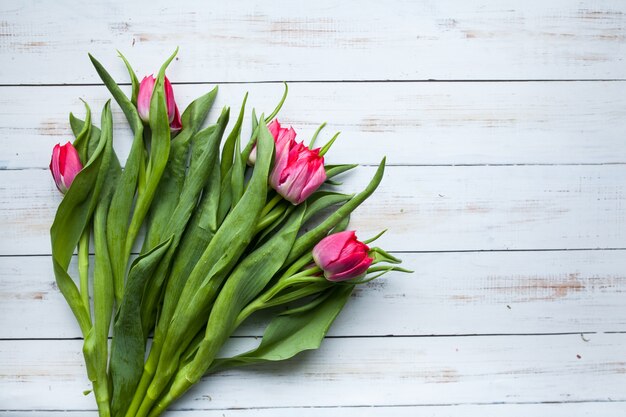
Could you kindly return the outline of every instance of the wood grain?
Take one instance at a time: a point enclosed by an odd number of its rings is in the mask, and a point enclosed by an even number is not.
[[[112,59],[116,48],[122,50],[144,72],[154,70],[177,45],[181,47],[179,62],[171,68],[172,78],[181,81],[333,80],[479,79],[573,79],[626,78],[626,63],[622,58],[626,53],[626,6],[619,0],[589,1],[529,1],[501,0],[416,2],[397,0],[388,2],[366,1],[358,6],[329,0],[298,4],[284,0],[261,5],[252,0],[207,5],[201,0],[189,1],[182,5],[164,1],[113,3],[104,2],[86,3],[67,1],[43,2],[13,0],[2,3],[0,59],[7,64],[0,68],[0,82],[4,84],[79,83],[100,82],[89,66],[86,51],[102,59]],[[124,74],[120,64],[113,75]]]
[[[626,311],[623,307],[623,298],[626,291],[626,257],[624,251],[549,251],[543,252],[414,253],[401,253],[405,267],[416,271],[411,275],[392,273],[357,290],[330,332],[331,336],[411,336],[481,334],[592,333],[598,331],[626,331]],[[78,338],[80,332],[70,311],[55,284],[49,256],[35,257],[0,257],[0,339],[25,338]],[[238,332],[239,336],[261,336],[268,316],[252,317]],[[74,264],[71,269],[76,277]]]
[[[384,153],[392,165],[510,164],[577,164],[626,163],[626,123],[626,82],[524,83],[471,83],[291,83],[289,97],[279,117],[283,123],[292,124],[302,140],[308,141],[319,124],[327,120],[328,126],[319,139],[320,146],[338,130],[343,133],[328,155],[335,162],[377,164]],[[47,168],[52,146],[72,139],[68,121],[69,111],[83,118],[84,110],[80,97],[92,105],[97,126],[101,107],[110,96],[103,86],[62,87],[4,87],[0,96],[0,147],[6,150],[0,157],[0,169]],[[253,106],[260,112],[270,113],[282,93],[281,84],[222,84],[210,119],[215,120],[221,107],[228,104],[235,112],[244,93],[249,90],[248,116]],[[117,105],[113,105],[115,126],[114,141],[121,158],[125,160],[132,139],[130,131]],[[176,97],[183,108],[192,100],[214,86],[204,85],[175,85]],[[249,137],[250,124],[247,118],[244,127],[244,137]]]
[[[390,407],[382,406],[355,407],[343,406],[337,407],[261,408],[239,409],[203,410],[184,410],[168,411],[166,417],[209,417],[213,416],[226,417],[291,417],[295,414],[301,417],[318,417],[347,416],[351,415],[369,417],[391,416],[396,417],[414,417],[417,413],[422,417],[465,417],[469,416],[498,417],[505,415],[509,417],[525,417],[529,416],[542,417],[588,417],[592,416],[613,417],[622,417],[624,410],[624,402],[610,402],[547,403],[527,404],[491,404],[469,405],[465,404],[447,405],[429,405],[421,407],[409,406],[394,406]],[[97,417],[97,411],[65,411],[46,411],[45,415],[53,417],[63,416],[78,417]],[[2,414],[6,417],[40,417],[43,413],[35,411],[9,411]]]
[[[594,334],[584,340],[578,335],[478,337],[392,338],[354,338],[325,340],[320,350],[306,353],[290,361],[223,372],[201,382],[174,406],[174,410],[284,407],[424,405],[450,404],[597,401],[626,401],[622,383],[626,366],[623,355],[626,334]],[[27,341],[0,342],[0,402],[6,409],[47,410],[93,410],[93,397],[81,395],[89,387],[81,357],[81,341]],[[223,353],[228,355],[257,343],[252,338],[235,340]]]
[[[351,225],[363,237],[375,235],[383,226],[392,232],[382,236],[379,244],[388,250],[399,251],[517,250],[542,249],[622,248],[626,234],[626,165],[601,166],[528,166],[422,167],[400,166],[388,167],[385,179],[375,194],[355,211]],[[61,198],[48,171],[41,170],[0,171],[0,227],[5,237],[0,243],[0,255],[50,254],[48,231]],[[363,188],[373,175],[375,167],[362,167],[345,175],[344,192],[357,191]]]
[[[177,45],[181,52],[168,71],[181,106],[221,82],[214,116],[223,104],[236,108],[246,90],[258,112],[271,111],[282,91],[280,80],[294,81],[279,120],[295,127],[301,139],[308,139],[321,121],[330,122],[321,142],[337,130],[343,133],[327,157],[330,163],[357,162],[366,166],[345,177],[345,190],[362,189],[384,153],[391,165],[379,190],[352,218],[361,238],[389,227],[379,244],[398,253],[415,275],[392,274],[358,289],[320,350],[284,363],[222,373],[202,383],[168,415],[178,417],[208,416],[485,416],[614,417],[626,415],[625,380],[626,313],[623,297],[626,287],[626,145],[626,3],[619,0],[515,0],[365,1],[358,4],[325,0],[307,3],[242,1],[207,4],[200,0],[172,1],[98,2],[7,0],[0,3],[0,293],[0,415],[15,417],[66,416],[95,417],[95,401],[80,392],[90,388],[83,364],[78,329],[55,285],[50,265],[48,230],[60,198],[47,171],[51,146],[71,139],[66,113],[84,114],[79,97],[91,103],[97,120],[107,95],[85,53],[92,52],[120,82],[127,82],[126,72],[114,49],[123,50],[140,75],[152,73]],[[248,321],[226,348],[226,353],[258,344],[264,317]],[[116,148],[124,160],[131,138],[118,107],[114,106]]]

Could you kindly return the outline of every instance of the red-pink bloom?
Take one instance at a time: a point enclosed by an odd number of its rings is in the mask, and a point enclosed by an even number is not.
[[[62,146],[58,144],[54,146],[52,154],[51,162],[49,167],[56,185],[60,192],[65,194],[70,187],[77,174],[82,170],[83,166],[81,162],[77,151],[71,143],[69,142]]]
[[[278,149],[287,142],[295,140],[296,133],[292,127],[286,128],[281,127],[281,126],[277,119],[275,119],[268,125],[268,129],[274,138],[276,151],[275,160],[276,162],[278,159]],[[248,158],[249,165],[254,165],[256,161],[256,144],[252,150]]]
[[[320,241],[314,248],[312,252],[315,263],[323,270],[326,278],[330,281],[345,281],[363,275],[372,263],[373,259],[369,255],[369,247],[365,244],[357,239],[354,231],[345,231],[330,235]]]
[[[299,204],[305,200],[325,182],[326,176],[323,156],[319,154],[319,148],[311,150],[302,143],[297,143],[295,139],[296,133],[292,128],[282,128],[276,119],[268,127],[274,138],[276,146],[275,163],[269,179],[270,185],[281,195],[293,204]]]
[[[137,99],[137,107],[140,118],[146,123],[149,123],[149,119],[150,105],[152,94],[156,80],[152,75],[143,78],[140,84]],[[174,132],[180,131],[182,127],[180,114],[174,98],[173,87],[166,76],[164,82],[165,86],[165,96],[169,122],[171,131]]]

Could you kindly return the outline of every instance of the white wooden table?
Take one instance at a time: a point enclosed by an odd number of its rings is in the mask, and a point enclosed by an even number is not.
[[[217,82],[221,89],[215,108],[238,105],[246,90],[255,108],[269,112],[282,92],[280,80],[290,81],[290,95],[280,118],[307,138],[321,121],[344,133],[327,158],[332,162],[357,162],[364,165],[346,179],[346,188],[356,190],[366,182],[383,153],[391,164],[380,190],[353,216],[353,225],[364,238],[387,226],[381,246],[398,253],[415,275],[392,274],[359,290],[335,324],[322,348],[284,363],[226,372],[200,384],[173,408],[171,416],[463,416],[626,416],[626,1],[465,0],[344,2],[320,0],[299,5],[289,1],[189,2],[91,2],[3,0],[0,6],[0,415],[17,417],[96,416],[94,399],[80,392],[90,388],[83,364],[79,329],[53,281],[48,230],[60,199],[47,169],[52,145],[69,140],[68,111],[82,114],[82,97],[98,112],[108,95],[86,57],[90,51],[122,82],[128,79],[114,49],[121,49],[141,74],[152,72],[177,44],[181,53],[168,72],[182,106]],[[121,156],[127,153],[131,137],[119,109],[115,106],[115,143]],[[260,323],[248,323],[230,349],[253,344],[261,332]]]

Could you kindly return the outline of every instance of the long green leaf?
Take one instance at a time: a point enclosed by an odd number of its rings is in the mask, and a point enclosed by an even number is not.
[[[107,140],[99,137],[97,148],[93,155],[74,179],[73,183],[60,204],[50,231],[52,249],[53,267],[58,287],[66,299],[78,322],[82,332],[86,336],[91,328],[90,315],[83,302],[77,287],[67,271],[74,249],[77,245],[82,234],[90,220],[98,200],[104,178],[100,174],[103,152]]]
[[[132,146],[122,174],[116,187],[109,210],[107,218],[107,237],[115,284],[115,297],[118,303],[121,302],[123,292],[124,280],[127,259],[124,255],[125,244],[132,207],[135,197],[135,192],[142,158],[144,154],[143,125],[136,108],[131,99],[126,96],[100,62],[96,60],[93,56],[89,55],[91,61],[100,77],[124,113],[134,134]]]
[[[218,359],[213,363],[207,372],[214,372],[220,369],[253,364],[261,362],[286,360],[305,350],[318,349],[331,325],[347,301],[354,287],[346,285],[335,287],[330,294],[320,303],[313,299],[316,304],[315,308],[307,309],[287,315],[280,315],[272,320],[266,329],[261,342],[257,348],[245,353],[229,358]]]
[[[288,259],[287,263],[291,263],[313,247],[318,242],[343,219],[347,216],[372,194],[381,182],[384,172],[386,158],[383,158],[373,178],[363,191],[355,196],[322,222],[316,227],[300,237],[297,240]]]
[[[213,90],[193,101],[185,110],[182,115],[183,128],[172,142],[169,159],[157,190],[158,199],[154,199],[150,208],[150,225],[144,245],[146,251],[155,246],[161,239],[163,230],[177,205],[180,197],[187,172],[188,152],[194,137],[206,119],[216,97],[218,89],[216,86]],[[199,146],[194,146],[194,154],[201,154],[195,151]]]
[[[240,262],[226,282],[215,302],[208,321],[205,336],[199,345],[198,350],[193,360],[182,367],[175,377],[170,389],[164,398],[160,400],[157,409],[164,408],[170,403],[179,397],[201,378],[210,365],[218,351],[234,330],[234,325],[241,310],[262,291],[265,286],[282,266],[289,253],[298,232],[302,224],[306,203],[297,208],[283,228],[271,239]]]
[[[130,270],[125,292],[114,327],[114,335],[111,347],[111,374],[113,389],[112,406],[113,416],[123,416],[130,403],[132,395],[141,375],[145,353],[145,346],[144,333],[142,329],[140,312],[142,296],[146,284],[156,269],[163,256],[171,245],[171,238],[157,246],[151,251],[137,258],[133,263]]]
[[[229,109],[225,108],[218,120],[216,128],[210,127],[200,132],[195,136],[208,136],[207,145],[202,153],[192,160],[191,166],[183,187],[179,201],[175,209],[170,215],[163,233],[164,236],[174,235],[173,244],[156,271],[155,277],[150,283],[146,292],[142,314],[145,330],[153,325],[153,318],[157,303],[160,298],[162,286],[170,267],[172,258],[199,198],[202,189],[206,183],[214,165],[217,161],[220,143],[229,118]],[[200,142],[201,138],[195,141]]]
[[[95,260],[93,285],[94,323],[93,333],[95,340],[95,370],[94,393],[100,412],[108,415],[110,400],[109,383],[107,371],[108,359],[108,339],[114,300],[113,278],[106,238],[106,217],[117,178],[121,172],[121,168],[112,148],[112,120],[110,106],[108,101],[103,111],[101,124],[103,140],[106,140],[102,165],[101,175],[106,175],[101,194],[101,198],[95,211],[94,221]]]
[[[267,180],[274,150],[274,139],[264,125],[260,133],[257,160],[250,182],[243,196],[235,208],[229,214],[211,241],[186,283],[177,304],[177,309],[168,328],[166,342],[163,347],[155,377],[149,389],[142,408],[147,408],[157,399],[178,367],[179,356],[202,325],[200,318],[207,313],[225,277],[234,266],[252,239],[255,227],[265,203],[267,192]]]
[[[170,133],[169,122],[165,98],[165,92],[163,86],[164,69],[162,69],[156,82],[150,105],[150,115],[151,147],[149,161],[146,171],[146,186],[144,192],[138,194],[136,204],[133,212],[125,241],[125,247],[123,255],[124,263],[129,259],[132,248],[152,201],[168,160],[171,145],[170,140]]]

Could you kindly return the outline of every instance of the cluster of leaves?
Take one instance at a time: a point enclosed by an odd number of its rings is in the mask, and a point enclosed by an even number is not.
[[[203,127],[218,92],[216,88],[192,102],[182,114],[183,130],[171,138],[163,85],[165,72],[176,51],[159,70],[150,105],[150,121],[144,126],[137,112],[138,80],[128,61],[122,56],[132,82],[132,92],[129,98],[97,60],[89,56],[101,79],[122,110],[135,137],[123,170],[112,146],[112,121],[109,101],[105,104],[99,129],[92,122],[88,105],[84,121],[69,115],[77,149],[85,164],[60,204],[51,231],[54,270],[59,288],[71,307],[85,339],[84,356],[101,416],[156,416],[207,373],[234,366],[287,359],[304,350],[317,348],[358,282],[328,283],[311,264],[311,248],[329,233],[346,229],[351,212],[373,193],[384,176],[384,159],[367,187],[355,196],[322,189],[295,207],[267,187],[273,161],[274,139],[266,127],[284,103],[287,91],[272,114],[258,117],[252,110],[253,132],[247,146],[241,148],[241,134],[247,95],[244,99],[236,121],[224,140],[230,114],[229,108],[224,108],[215,123]],[[229,358],[217,358],[218,351],[235,329],[251,314],[261,309],[290,304],[291,309],[275,309],[258,348]],[[399,260],[376,248],[377,261],[391,265],[372,267],[371,272],[398,270]],[[79,287],[67,272],[75,247],[79,255]],[[351,169],[355,165],[328,165],[326,169],[329,184],[335,184],[332,178]],[[91,236],[94,242],[93,293],[89,293],[89,253]],[[139,256],[130,262],[142,226],[145,232]],[[255,167],[247,167],[246,162],[254,145],[257,153]],[[148,335],[155,335],[145,363]],[[109,348],[108,335],[113,324],[113,337]]]

